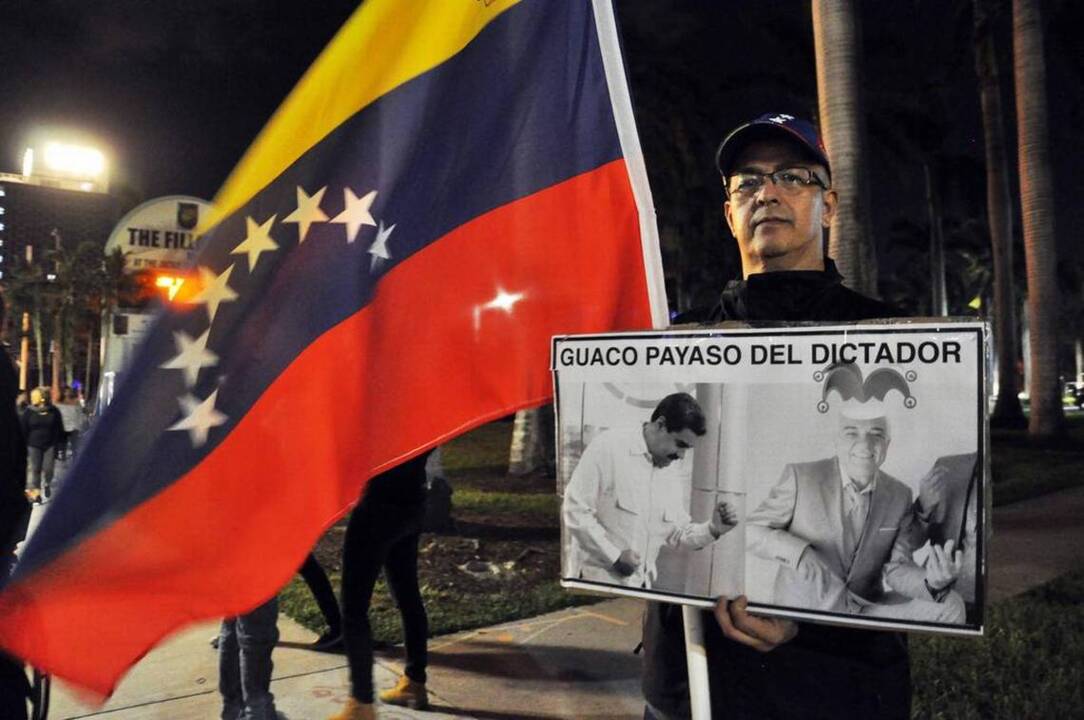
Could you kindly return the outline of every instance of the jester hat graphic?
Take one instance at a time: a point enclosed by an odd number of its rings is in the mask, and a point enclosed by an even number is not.
[[[834,391],[839,395],[845,415],[856,418],[869,418],[880,417],[885,414],[885,398],[889,391],[897,390],[903,398],[903,406],[911,410],[918,404],[908,384],[918,378],[914,371],[907,371],[906,377],[898,371],[890,368],[877,368],[863,379],[862,370],[854,363],[836,363],[814,373],[814,381],[823,382],[822,397],[817,406],[819,412],[826,413],[830,407],[828,400],[829,393]]]

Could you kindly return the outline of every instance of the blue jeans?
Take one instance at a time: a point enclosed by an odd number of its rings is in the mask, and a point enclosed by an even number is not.
[[[276,711],[270,685],[273,664],[270,656],[279,636],[277,628],[278,603],[277,596],[245,615],[224,620],[221,627],[219,643],[219,688],[223,698],[222,720],[276,720]]]

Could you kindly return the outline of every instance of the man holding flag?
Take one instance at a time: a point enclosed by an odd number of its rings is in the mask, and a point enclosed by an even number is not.
[[[551,4],[538,0],[469,2],[368,0],[345,25],[272,119],[222,188],[194,263],[200,286],[191,303],[164,309],[29,545],[17,572],[0,593],[0,642],[6,650],[99,695],[109,695],[124,672],[166,634],[199,619],[243,614],[264,602],[294,573],[316,539],[357,500],[366,480],[484,422],[545,401],[551,394],[547,351],[551,335],[663,325],[666,312],[653,215],[609,2]]]

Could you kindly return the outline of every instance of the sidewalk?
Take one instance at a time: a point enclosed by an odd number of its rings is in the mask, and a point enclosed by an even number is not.
[[[631,720],[643,717],[639,686],[639,659],[631,652],[639,641],[642,601],[621,599],[430,640],[431,712],[421,712],[389,707],[381,708],[380,720],[467,718],[482,720],[581,719],[588,720]],[[216,688],[216,655],[207,642],[216,631],[217,622],[187,629],[151,653],[132,671],[106,705],[97,709],[79,704],[70,691],[55,686],[49,720],[70,718],[202,720],[218,717],[220,703]],[[994,510],[989,590],[992,602],[1010,596],[1084,566],[1084,490],[1084,486]],[[280,618],[281,643],[275,652],[274,691],[279,709],[292,720],[322,720],[342,706],[348,691],[345,657],[300,649],[315,636],[284,616]],[[397,654],[378,654],[375,679],[378,689],[392,686],[402,665]]]
[[[639,641],[641,601],[621,599],[585,608],[574,608],[522,621],[430,640],[429,680],[431,709],[427,713],[398,708],[381,709],[382,720],[409,718],[468,718],[487,719],[572,718],[622,719],[643,717],[639,695],[639,659],[631,652]],[[217,717],[222,707],[217,690],[217,655],[208,642],[217,629],[217,622],[188,629],[149,654],[125,679],[105,707],[96,709],[79,704],[75,695],[56,683],[49,718],[70,718],[202,720]],[[274,654],[275,669],[272,687],[277,707],[292,720],[322,720],[338,709],[348,696],[346,661],[343,655],[315,653],[298,647],[316,637],[284,615],[279,617],[282,639]],[[377,688],[393,687],[402,666],[397,656],[379,652],[374,677]]]

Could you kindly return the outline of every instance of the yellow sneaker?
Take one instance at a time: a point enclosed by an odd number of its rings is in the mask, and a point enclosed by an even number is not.
[[[425,710],[428,706],[428,698],[425,683],[415,681],[403,674],[394,688],[379,693],[379,698],[383,703],[407,707],[418,710]]]
[[[362,703],[351,697],[340,712],[328,718],[328,720],[376,720],[375,706],[370,703]]]

